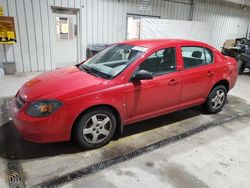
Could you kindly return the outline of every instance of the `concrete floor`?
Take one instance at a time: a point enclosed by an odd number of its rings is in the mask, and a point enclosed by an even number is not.
[[[250,117],[244,116],[184,139],[152,152],[126,162],[121,163],[103,171],[64,185],[63,187],[129,187],[133,186],[138,187],[245,187],[250,187],[250,163],[248,159],[250,158],[249,138],[250,130],[249,123]],[[127,153],[163,139],[182,133],[206,123],[213,122],[237,113],[250,113],[250,88],[249,75],[240,76],[235,88],[230,93],[227,104],[221,113],[214,115],[209,115],[205,114],[197,107],[181,111],[157,118],[132,125],[126,127],[124,137],[113,141],[108,145],[102,148],[89,151],[85,151],[70,142],[51,144],[34,144],[26,141],[21,138],[17,137],[17,153],[21,163],[25,176],[25,183],[28,188],[54,177],[60,176],[101,161],[113,158],[118,155]],[[14,78],[10,77],[4,79],[0,78],[0,85],[12,82],[7,91],[3,91],[2,86],[0,89],[1,96],[10,96],[14,95],[18,87],[33,75],[18,76],[18,82],[13,83]],[[0,187],[7,187],[6,168],[6,160],[4,154],[1,150],[4,146],[4,141],[2,138],[2,131],[0,125]]]
[[[7,178],[7,174],[6,176],[7,172],[7,168],[6,163],[7,163],[5,159],[1,158],[0,159],[0,186],[1,188],[5,188],[8,187]]]
[[[249,118],[241,118],[224,125],[201,133],[175,143],[130,161],[122,163],[110,169],[102,171],[98,173],[63,186],[65,188],[89,187],[94,188],[105,187],[110,188],[117,187],[121,188],[130,187],[174,187],[183,188],[232,187],[248,188],[250,185],[250,151],[249,147],[250,141],[249,132],[250,134]]]
[[[0,78],[0,98],[9,97],[15,95],[18,90],[25,82],[29,80],[35,76],[39,74],[41,74],[41,72],[33,72],[29,73],[18,73],[15,75],[8,75],[1,77]]]

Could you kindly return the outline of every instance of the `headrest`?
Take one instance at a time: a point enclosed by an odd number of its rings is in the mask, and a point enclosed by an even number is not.
[[[198,51],[194,51],[192,54],[192,57],[199,58],[203,57],[202,56],[202,52]]]
[[[171,61],[175,60],[175,54],[173,53],[164,53],[163,58],[163,60],[167,61]]]

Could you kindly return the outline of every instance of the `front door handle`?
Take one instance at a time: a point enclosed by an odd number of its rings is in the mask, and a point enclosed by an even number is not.
[[[178,84],[178,81],[174,79],[172,79],[167,83],[171,86]]]
[[[209,71],[206,73],[207,74],[205,75],[209,77],[214,75],[214,72],[213,71]]]

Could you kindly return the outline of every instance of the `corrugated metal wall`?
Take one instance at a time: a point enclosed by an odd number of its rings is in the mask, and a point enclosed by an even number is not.
[[[139,11],[139,0],[90,0],[86,0],[81,2],[87,7],[82,12],[83,24],[83,30],[86,29],[84,33],[84,30],[83,35],[86,33],[88,34],[82,37],[86,38],[87,43],[100,43],[98,42],[110,43],[120,41],[125,39],[126,33],[126,17],[127,13],[134,14],[138,14],[160,16],[161,18],[176,19],[188,19],[190,9],[190,5],[186,4],[175,3],[166,1],[158,0],[153,0],[152,2],[151,11],[149,12]]]
[[[233,4],[229,2],[229,3],[225,4],[220,0],[210,0],[210,2],[208,5],[207,1],[197,0],[194,6],[193,21],[205,21],[209,23],[214,23],[214,32],[212,38],[211,44],[218,49],[220,49],[225,41],[225,40],[243,37],[246,37],[247,32],[250,21],[250,11],[244,11],[242,5]],[[231,0],[231,2],[237,2],[232,0]]]
[[[214,5],[214,0],[209,4],[205,3],[201,0],[196,0],[193,7],[190,3],[190,0],[177,0],[173,1],[157,0],[151,0],[151,8],[150,12],[140,11],[139,4],[139,0],[0,0],[0,4],[4,7],[5,15],[14,16],[18,42],[12,46],[7,45],[4,47],[0,44],[0,58],[5,62],[16,62],[17,72],[42,71],[54,69],[53,54],[53,47],[52,43],[53,39],[52,26],[52,13],[51,6],[74,8],[79,9],[80,37],[80,56],[81,60],[85,59],[85,52],[88,44],[95,43],[112,43],[126,39],[126,14],[137,14],[159,16],[163,19],[173,19],[190,20],[192,15],[194,20],[215,22],[216,30],[214,34],[213,43],[218,48],[225,39],[237,36],[241,36],[245,31],[245,26],[249,20],[249,12],[246,12],[230,3],[226,8],[219,4]]]
[[[144,12],[139,10],[139,0],[0,0],[0,4],[4,6],[5,14],[6,15],[15,17],[15,25],[17,33],[17,42],[14,46],[5,45],[4,49],[0,49],[1,50],[6,52],[6,55],[2,55],[4,62],[16,62],[17,72],[41,71],[54,69],[53,56],[53,46],[51,43],[53,33],[49,32],[52,30],[53,25],[51,24],[52,14],[51,6],[74,8],[79,9],[80,15],[80,31],[81,35],[80,40],[80,50],[81,60],[85,59],[85,52],[88,44],[95,43],[111,43],[125,40],[126,34],[126,17],[127,13],[160,16],[161,18],[178,19],[188,19],[189,15],[190,7],[189,3],[177,3],[160,0],[152,0],[151,8],[151,12]]]

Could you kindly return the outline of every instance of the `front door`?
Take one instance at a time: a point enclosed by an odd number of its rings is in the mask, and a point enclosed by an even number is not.
[[[55,68],[59,68],[73,65],[77,63],[78,62],[77,53],[78,49],[77,48],[77,31],[78,31],[76,19],[76,11],[72,11],[68,10],[70,11],[53,11],[54,29],[54,44],[53,48],[54,56]]]
[[[144,62],[140,64],[136,71],[145,70],[149,72],[153,75],[153,79],[151,80],[132,81],[126,84],[127,96],[127,123],[130,123],[155,116],[166,112],[170,109],[179,104],[181,88],[180,72],[176,70],[176,57],[175,48],[167,48],[158,51],[149,56]]]

